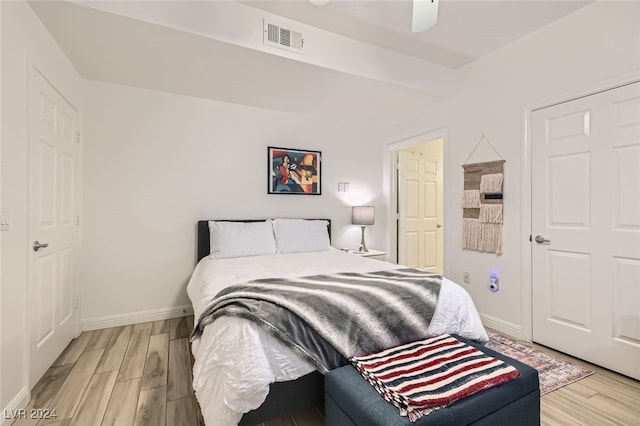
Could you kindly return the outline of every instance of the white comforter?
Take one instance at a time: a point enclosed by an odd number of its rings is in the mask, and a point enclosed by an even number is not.
[[[207,425],[237,425],[243,414],[260,406],[267,396],[270,382],[293,380],[314,370],[312,365],[293,353],[290,349],[254,323],[245,319],[233,317],[221,317],[205,328],[200,338],[193,342],[192,349],[195,360],[193,372],[194,378],[193,385]],[[203,258],[198,264],[186,289],[194,307],[194,316],[197,320],[207,305],[223,288],[255,279],[273,277],[289,277],[342,272],[364,272],[400,268],[401,266],[362,257],[335,250],[325,252],[275,255],[224,259]],[[438,303],[427,334],[455,333],[477,341],[487,341],[488,337],[475,307],[468,293],[461,287],[444,277]]]

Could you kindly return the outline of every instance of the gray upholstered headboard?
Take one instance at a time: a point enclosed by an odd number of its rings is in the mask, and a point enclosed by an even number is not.
[[[208,220],[202,220],[198,221],[197,226],[197,262],[203,258],[210,254],[210,241],[209,226],[208,224],[210,220],[220,220],[232,222],[261,222],[266,219],[229,220],[219,219],[210,219]],[[307,219],[310,220],[325,220],[328,222],[327,229],[330,241],[331,239],[331,219]]]

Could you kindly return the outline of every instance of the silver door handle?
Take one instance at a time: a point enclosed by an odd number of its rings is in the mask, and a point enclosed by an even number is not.
[[[550,243],[550,240],[545,239],[544,236],[540,235],[536,235],[535,238],[535,242],[539,244],[548,243]]]
[[[40,243],[40,242],[36,240],[33,244],[33,249],[36,253],[40,248],[44,248],[48,247],[49,244],[47,243]]]

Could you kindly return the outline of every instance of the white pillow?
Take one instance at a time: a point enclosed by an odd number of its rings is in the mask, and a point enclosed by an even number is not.
[[[276,254],[276,247],[272,224],[270,221],[258,222],[240,222],[218,221],[209,221],[210,239],[210,251],[211,257],[216,259],[225,258]]]
[[[328,230],[328,221],[324,220],[283,219],[274,219],[273,223],[276,245],[279,252],[283,254],[291,253],[314,252],[326,251],[330,249],[330,244]]]

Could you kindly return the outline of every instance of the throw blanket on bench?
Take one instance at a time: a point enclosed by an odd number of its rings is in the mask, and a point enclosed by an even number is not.
[[[445,334],[364,356],[352,357],[350,361],[362,375],[381,395],[385,399],[400,409],[400,414],[414,421],[436,410],[484,389],[504,383],[520,376],[520,372],[512,366],[500,360],[490,356],[450,335]]]
[[[368,273],[344,273],[291,278],[262,279],[228,287],[221,291],[204,311],[193,334],[192,338],[200,334],[206,325],[222,315],[239,316],[256,322],[281,340],[299,354],[313,363],[322,374],[346,363],[349,357],[369,353],[426,337],[426,332],[438,301],[442,277],[422,271],[408,268]]]

